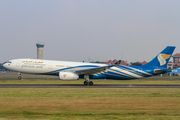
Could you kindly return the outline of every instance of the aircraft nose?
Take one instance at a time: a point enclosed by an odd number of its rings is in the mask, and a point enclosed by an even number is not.
[[[7,63],[3,63],[3,67],[7,68],[5,67],[7,67]]]

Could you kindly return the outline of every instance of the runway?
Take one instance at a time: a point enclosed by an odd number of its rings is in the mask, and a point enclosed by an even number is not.
[[[90,86],[86,86],[82,84],[0,84],[0,88],[180,88],[180,84],[97,84]]]

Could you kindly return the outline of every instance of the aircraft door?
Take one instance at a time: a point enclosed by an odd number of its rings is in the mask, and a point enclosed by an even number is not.
[[[48,68],[51,69],[52,69],[52,64],[53,66],[52,62],[49,62],[48,64]]]
[[[17,61],[16,66],[16,67],[20,67],[20,61]]]

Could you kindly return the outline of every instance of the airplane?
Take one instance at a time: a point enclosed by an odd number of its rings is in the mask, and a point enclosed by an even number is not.
[[[180,68],[176,68],[178,69],[174,69],[171,71],[167,73],[170,74],[171,77],[171,74],[178,74],[180,77]]]
[[[77,80],[80,78],[85,78],[84,85],[93,85],[93,82],[88,80],[91,79],[108,79],[125,80],[136,79],[153,76],[156,75],[166,73],[171,71],[171,69],[167,69],[166,67],[169,60],[175,48],[175,46],[167,46],[163,51],[158,54],[155,58],[148,63],[144,65],[138,66],[133,66],[119,65],[120,61],[114,64],[101,64],[91,63],[81,62],[61,61],[50,60],[32,59],[16,59],[10,60],[2,65],[7,69],[21,73],[26,73],[42,75],[52,75],[59,76],[60,81],[61,80]],[[19,76],[18,78],[19,80],[23,77]]]

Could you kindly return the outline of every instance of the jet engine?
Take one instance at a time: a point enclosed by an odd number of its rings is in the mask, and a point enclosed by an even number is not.
[[[72,72],[59,72],[59,78],[62,80],[78,80],[79,79],[79,75],[76,74]]]

